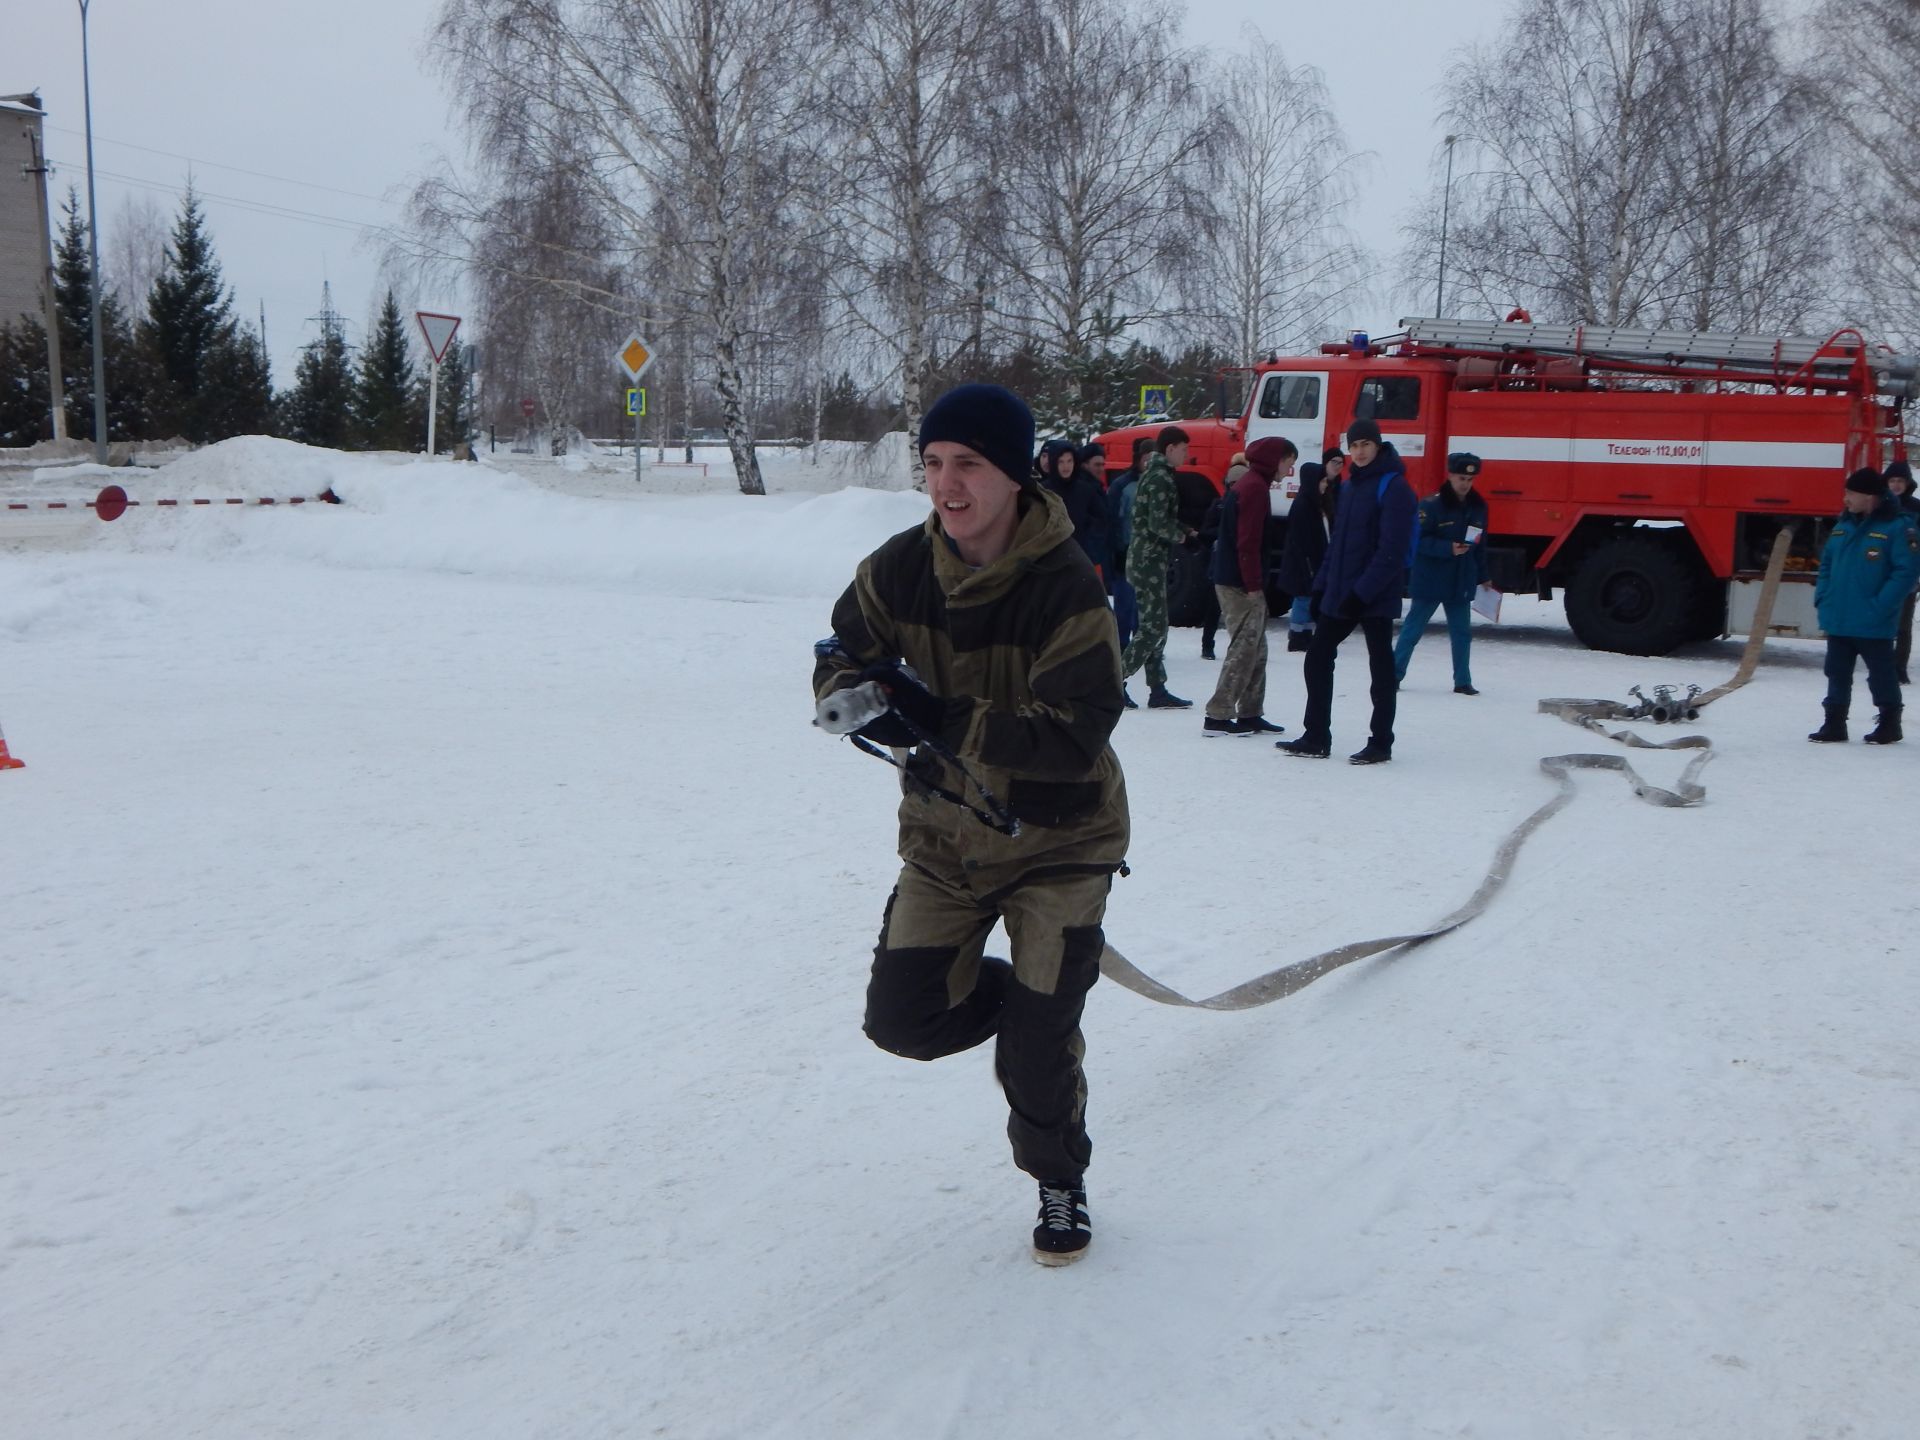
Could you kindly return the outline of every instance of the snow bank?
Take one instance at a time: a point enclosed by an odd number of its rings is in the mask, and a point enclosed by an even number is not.
[[[287,497],[333,491],[343,504],[292,509],[134,511],[114,526],[106,542],[145,552],[297,560],[347,568],[400,569],[618,585],[647,593],[718,598],[827,596],[843,588],[857,560],[890,535],[920,522],[927,504],[920,494],[851,488],[825,493],[745,497],[736,492],[674,497],[626,491],[617,502],[554,494],[505,469],[398,455],[346,454],[263,437],[244,437],[214,445],[136,482],[140,490],[180,497]]]

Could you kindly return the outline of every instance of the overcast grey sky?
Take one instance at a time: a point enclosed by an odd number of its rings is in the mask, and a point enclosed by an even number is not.
[[[424,33],[438,7],[434,0],[166,0],[91,0],[90,17],[96,159],[103,240],[129,196],[154,194],[171,217],[189,170],[204,197],[216,247],[240,309],[251,318],[264,303],[277,384],[289,381],[297,348],[311,338],[324,278],[356,341],[384,288],[365,230],[397,217],[389,197],[454,142],[440,81],[423,71]],[[1398,246],[1396,227],[1409,200],[1426,189],[1438,144],[1439,85],[1451,50],[1494,33],[1511,0],[1386,0],[1331,5],[1294,0],[1201,0],[1186,15],[1190,43],[1229,54],[1250,19],[1285,49],[1292,64],[1311,63],[1326,72],[1350,144],[1374,153],[1367,194],[1355,217],[1364,239],[1384,253]],[[0,0],[7,11],[0,94],[40,89],[46,101],[56,187],[85,186],[80,26],[77,0]],[[457,295],[400,294],[402,309],[460,309]],[[1380,330],[1397,316],[1385,293],[1353,321]]]

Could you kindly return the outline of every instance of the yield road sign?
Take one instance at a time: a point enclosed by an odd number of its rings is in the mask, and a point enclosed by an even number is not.
[[[644,417],[647,413],[647,393],[645,388],[627,388],[626,393],[626,415],[633,417]]]
[[[443,360],[461,321],[460,317],[421,311],[416,313],[416,319],[433,363],[437,365]]]
[[[651,365],[655,357],[651,344],[635,332],[620,346],[615,355],[616,363],[620,365],[634,381],[639,380]]]

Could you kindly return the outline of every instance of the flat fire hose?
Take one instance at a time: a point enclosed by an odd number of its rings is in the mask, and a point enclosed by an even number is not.
[[[1603,722],[1628,717],[1631,708],[1608,700],[1542,699],[1538,709],[1633,748],[1697,751],[1671,789],[1656,786],[1642,778],[1625,757],[1607,754],[1569,754],[1541,757],[1539,767],[1558,782],[1558,792],[1515,827],[1500,843],[1485,878],[1464,905],[1431,926],[1411,932],[1349,943],[1273,970],[1205,999],[1193,999],[1150,977],[1109,944],[1100,957],[1102,975],[1148,999],[1173,1006],[1228,1011],[1255,1008],[1297,993],[1313,982],[1353,962],[1395,950],[1409,949],[1460,928],[1483,913],[1508,880],[1525,840],[1574,799],[1577,789],[1572,777],[1575,770],[1612,770],[1625,776],[1639,800],[1665,807],[1698,806],[1707,794],[1697,777],[1714,755],[1708,736],[1690,734],[1669,742],[1650,741],[1627,729],[1608,730]],[[1694,700],[1699,709],[1749,683],[1759,662],[1793,532],[1785,527],[1776,536],[1741,664],[1731,680]]]

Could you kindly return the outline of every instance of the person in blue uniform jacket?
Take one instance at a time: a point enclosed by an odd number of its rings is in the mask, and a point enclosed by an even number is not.
[[[1477,695],[1470,672],[1471,604],[1476,588],[1485,582],[1487,571],[1485,543],[1489,507],[1473,486],[1483,462],[1468,451],[1448,455],[1447,476],[1438,492],[1421,502],[1409,586],[1410,605],[1393,653],[1397,678],[1404,682],[1411,656],[1436,608],[1444,608],[1451,645],[1454,692],[1466,695]]]
[[[1877,727],[1862,738],[1867,744],[1897,744],[1902,738],[1902,698],[1896,675],[1894,653],[1901,609],[1920,578],[1920,530],[1892,497],[1880,471],[1860,468],[1845,481],[1844,507],[1823,549],[1815,594],[1819,625],[1827,633],[1825,721],[1808,739],[1820,743],[1845,742],[1856,660],[1865,660],[1870,694],[1879,711]]]

